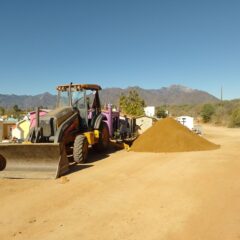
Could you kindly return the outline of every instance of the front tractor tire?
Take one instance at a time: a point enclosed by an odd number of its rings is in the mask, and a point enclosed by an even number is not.
[[[83,135],[77,135],[74,141],[73,152],[73,157],[75,162],[78,163],[85,163],[87,161],[88,149],[88,143],[87,138]]]

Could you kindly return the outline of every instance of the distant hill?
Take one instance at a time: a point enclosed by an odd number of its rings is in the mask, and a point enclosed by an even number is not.
[[[55,107],[56,101],[56,96],[47,92],[45,93],[33,96],[29,95],[16,95],[12,94],[10,95],[6,95],[0,94],[0,106],[7,108],[13,107],[14,105],[18,105],[19,108],[26,109],[34,108],[35,107],[40,106],[44,108],[51,108]]]
[[[136,90],[139,94],[145,101],[146,105],[158,106],[164,104],[172,105],[187,104],[198,104],[210,102],[215,102],[220,100],[212,95],[206,92],[194,89],[188,88],[184,86],[178,85],[173,85],[169,87],[164,87],[160,89],[143,89],[139,87],[130,87],[125,89],[117,88],[109,88],[103,89],[100,93],[102,103],[109,103],[117,104],[119,98],[122,94],[126,94],[132,90]]]
[[[173,85],[169,87],[164,87],[160,89],[145,89],[138,87],[129,87],[125,89],[117,88],[109,88],[103,89],[100,93],[101,103],[103,104],[107,103],[118,104],[119,98],[122,94],[126,94],[132,90],[136,90],[139,94],[145,101],[146,105],[158,106],[164,104],[172,105],[187,104],[199,104],[209,102],[217,102],[219,99],[208,93],[200,90],[192,89],[179,85]],[[53,108],[56,103],[56,96],[47,92],[45,93],[33,96],[27,95],[6,95],[0,94],[0,106],[7,108],[12,107],[17,104],[20,108],[27,109],[33,108],[39,106],[46,108]]]

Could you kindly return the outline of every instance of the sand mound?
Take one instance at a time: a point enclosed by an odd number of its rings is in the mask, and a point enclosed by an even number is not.
[[[142,152],[177,152],[196,151],[211,150],[219,148],[220,146],[210,142],[202,137],[197,135],[181,124],[171,118],[167,118],[157,122],[150,128],[136,139],[131,147],[131,151]]]

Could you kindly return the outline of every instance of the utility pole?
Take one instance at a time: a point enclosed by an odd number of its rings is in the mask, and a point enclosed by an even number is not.
[[[223,100],[223,87],[221,85],[221,103]]]

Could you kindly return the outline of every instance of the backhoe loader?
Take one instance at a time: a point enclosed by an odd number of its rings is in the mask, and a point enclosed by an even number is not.
[[[119,111],[113,111],[111,105],[108,105],[107,109],[101,112],[101,106],[99,96],[100,85],[92,84],[70,84],[57,86],[58,97],[57,98],[57,108],[40,117],[38,111],[36,115],[36,123],[30,130],[26,141],[22,143],[0,144],[0,177],[5,178],[57,178],[68,172],[70,163],[72,158],[77,163],[86,163],[88,151],[90,146],[97,151],[102,151],[107,149],[110,141],[116,141],[121,142],[126,141],[130,142],[136,138],[136,133],[135,120],[121,117]]]

